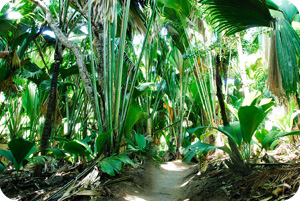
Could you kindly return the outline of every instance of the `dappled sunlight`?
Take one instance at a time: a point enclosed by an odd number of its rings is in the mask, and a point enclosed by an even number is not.
[[[172,171],[182,171],[186,170],[190,168],[190,166],[184,166],[182,162],[180,160],[176,160],[178,161],[168,162],[166,163],[161,165],[161,168],[165,169],[163,170]]]
[[[123,198],[126,200],[131,201],[146,201],[146,200],[137,196],[130,195],[125,195],[127,196]]]

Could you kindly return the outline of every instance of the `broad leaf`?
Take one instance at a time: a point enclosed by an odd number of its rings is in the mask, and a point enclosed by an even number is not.
[[[135,87],[133,93],[132,98],[133,100],[139,97],[140,97],[145,94],[150,90],[155,90],[156,85],[154,84],[156,83],[144,83],[139,86]]]
[[[136,132],[135,137],[136,141],[138,146],[140,150],[143,150],[146,146],[146,140],[144,136],[140,134],[137,134]]]
[[[72,140],[74,141],[67,142],[64,146],[64,150],[72,154],[79,155],[87,155],[91,153],[91,151],[87,144],[84,143],[84,142],[77,140]]]
[[[140,120],[144,119],[146,117],[146,113],[141,108],[138,104],[132,103],[129,109],[127,118],[125,124],[125,130],[126,138],[130,138],[130,133],[134,124],[135,124]]]
[[[191,134],[195,133],[196,134],[198,138],[203,134],[204,134],[204,133],[207,129],[209,127],[205,126],[199,126],[201,127],[197,127],[189,129],[185,132],[187,132]]]
[[[293,19],[298,12],[298,10],[296,6],[288,0],[267,0],[269,6],[273,9],[279,10],[282,11],[283,14],[286,20],[290,23],[294,20]]]
[[[264,4],[263,1],[243,0],[244,1],[238,0],[204,0],[203,4],[207,5],[209,13],[211,17],[212,22],[218,27],[220,31],[226,30],[226,35],[230,35],[252,27],[263,26],[269,27],[272,21],[272,18],[268,9]]]
[[[65,151],[58,148],[50,148],[48,149],[50,153],[51,151],[55,156],[60,158],[65,156]]]
[[[221,132],[232,140],[235,144],[240,145],[241,145],[242,138],[241,127],[239,122],[231,122],[229,125],[225,126],[219,126],[218,128],[214,128]]]
[[[95,153],[99,154],[103,147],[109,135],[114,129],[112,129],[104,133],[99,134],[96,139],[95,143],[94,152]]]
[[[258,108],[259,107],[253,106],[244,106],[239,109],[238,114],[241,127],[243,135],[243,138],[246,143],[250,144],[252,137],[254,133],[258,127],[262,122],[266,116],[268,112]]]
[[[276,40],[276,45],[279,65],[282,78],[282,84],[288,96],[291,92],[292,93],[296,92],[297,88],[297,84],[299,80],[299,74],[298,63],[296,53],[299,57],[300,53],[300,39],[298,35],[288,22],[286,19],[276,18],[275,22]]]
[[[35,147],[33,142],[28,141],[22,138],[17,138],[19,139],[12,139],[8,144],[8,146],[11,151],[11,152],[15,159],[16,164],[14,164],[15,167],[17,171],[21,168],[23,160],[28,158],[30,155],[36,151],[37,151]]]
[[[188,16],[190,12],[190,8],[191,6],[189,2],[190,1],[184,0],[158,0],[162,3],[167,7],[171,8],[177,11],[177,12],[182,14],[184,18]]]
[[[296,135],[300,135],[300,131],[288,132],[270,131],[272,132],[269,132],[267,136],[264,139],[262,143],[262,147],[264,148],[268,145],[269,145],[274,141],[279,138],[287,136]]]
[[[199,141],[189,146],[185,149],[185,155],[183,160],[186,162],[190,162],[191,159],[198,153],[206,152],[217,149],[220,149],[224,151],[229,154],[232,154],[230,149],[227,147],[226,146],[222,147],[212,145],[203,143]]]
[[[5,170],[6,166],[0,161],[0,174]]]
[[[129,164],[133,166],[134,166],[134,164],[127,156],[120,154],[120,155],[104,158],[103,160],[99,162],[102,171],[112,176],[115,176],[115,172],[119,173],[120,169],[121,171],[122,163]]]

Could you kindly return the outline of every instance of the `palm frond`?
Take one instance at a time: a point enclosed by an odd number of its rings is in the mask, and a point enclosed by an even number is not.
[[[283,86],[288,96],[288,94],[296,92],[297,88],[297,83],[299,80],[299,76],[298,63],[296,54],[300,56],[300,39],[295,30],[291,26],[287,20],[279,18],[276,18],[275,23],[276,41],[278,60],[282,77]]]
[[[266,4],[264,0],[242,0],[244,1],[238,0],[205,0],[201,3],[207,5],[207,10],[211,17],[212,23],[215,24],[220,31],[227,30],[225,35],[230,35],[243,30],[253,27],[261,26],[265,26],[269,27],[273,19],[271,16]]]
[[[286,20],[290,23],[292,22],[297,13],[299,13],[298,9],[297,8],[294,4],[287,0],[266,0],[267,6],[271,9],[273,9],[278,10],[282,12]]]

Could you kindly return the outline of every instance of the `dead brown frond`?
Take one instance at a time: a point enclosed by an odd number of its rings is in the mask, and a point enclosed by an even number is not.
[[[279,187],[284,189],[284,188],[288,186],[291,190],[295,190],[299,186],[300,178],[300,165],[296,164],[298,165],[291,165],[291,167],[286,167],[275,169],[267,170],[263,170],[238,179],[235,183],[235,185],[241,188],[249,190],[253,192],[259,188],[272,189]]]
[[[18,93],[18,90],[16,85],[13,81],[13,75],[10,75],[9,77],[3,80],[0,84],[0,92],[4,92],[10,94],[13,92],[14,93]]]
[[[276,42],[275,31],[272,31],[271,34],[271,43],[269,57],[268,77],[267,83],[269,84],[269,89],[272,93],[278,97],[285,97],[285,92],[282,86],[282,78],[279,66],[277,53],[276,46]]]
[[[9,53],[8,51],[0,51],[0,59],[5,58],[6,58]]]

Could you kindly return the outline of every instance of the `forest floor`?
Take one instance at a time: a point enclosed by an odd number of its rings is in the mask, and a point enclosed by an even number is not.
[[[85,201],[89,200],[106,201],[220,201],[269,201],[286,200],[294,196],[299,187],[300,181],[300,154],[294,150],[281,153],[277,151],[272,157],[263,161],[251,164],[251,174],[244,176],[238,175],[231,171],[224,163],[224,158],[208,158],[200,163],[185,163],[179,160],[161,163],[148,160],[134,168],[127,166],[126,171],[113,177],[101,173],[100,168],[96,166],[88,173],[79,179],[73,180],[86,168],[78,165],[62,163],[60,166],[48,170],[46,177],[40,178],[34,178],[31,176],[33,172],[33,167],[26,166],[18,180],[15,179],[15,170],[6,170],[0,177],[0,187],[3,193],[10,198],[18,200],[68,200]],[[291,156],[287,161],[282,159],[287,159],[287,155]],[[63,189],[69,181],[69,185]]]
[[[145,166],[136,171],[133,182],[137,186],[133,188],[129,183],[129,186],[122,184],[120,186],[116,185],[111,188],[113,197],[108,198],[104,199],[105,201],[114,200],[142,201],[144,200],[151,201],[168,201],[187,200],[195,193],[192,191],[187,191],[185,187],[198,172],[198,168],[197,164],[188,164],[184,163],[179,160],[168,162],[162,164],[157,164],[148,161]]]

